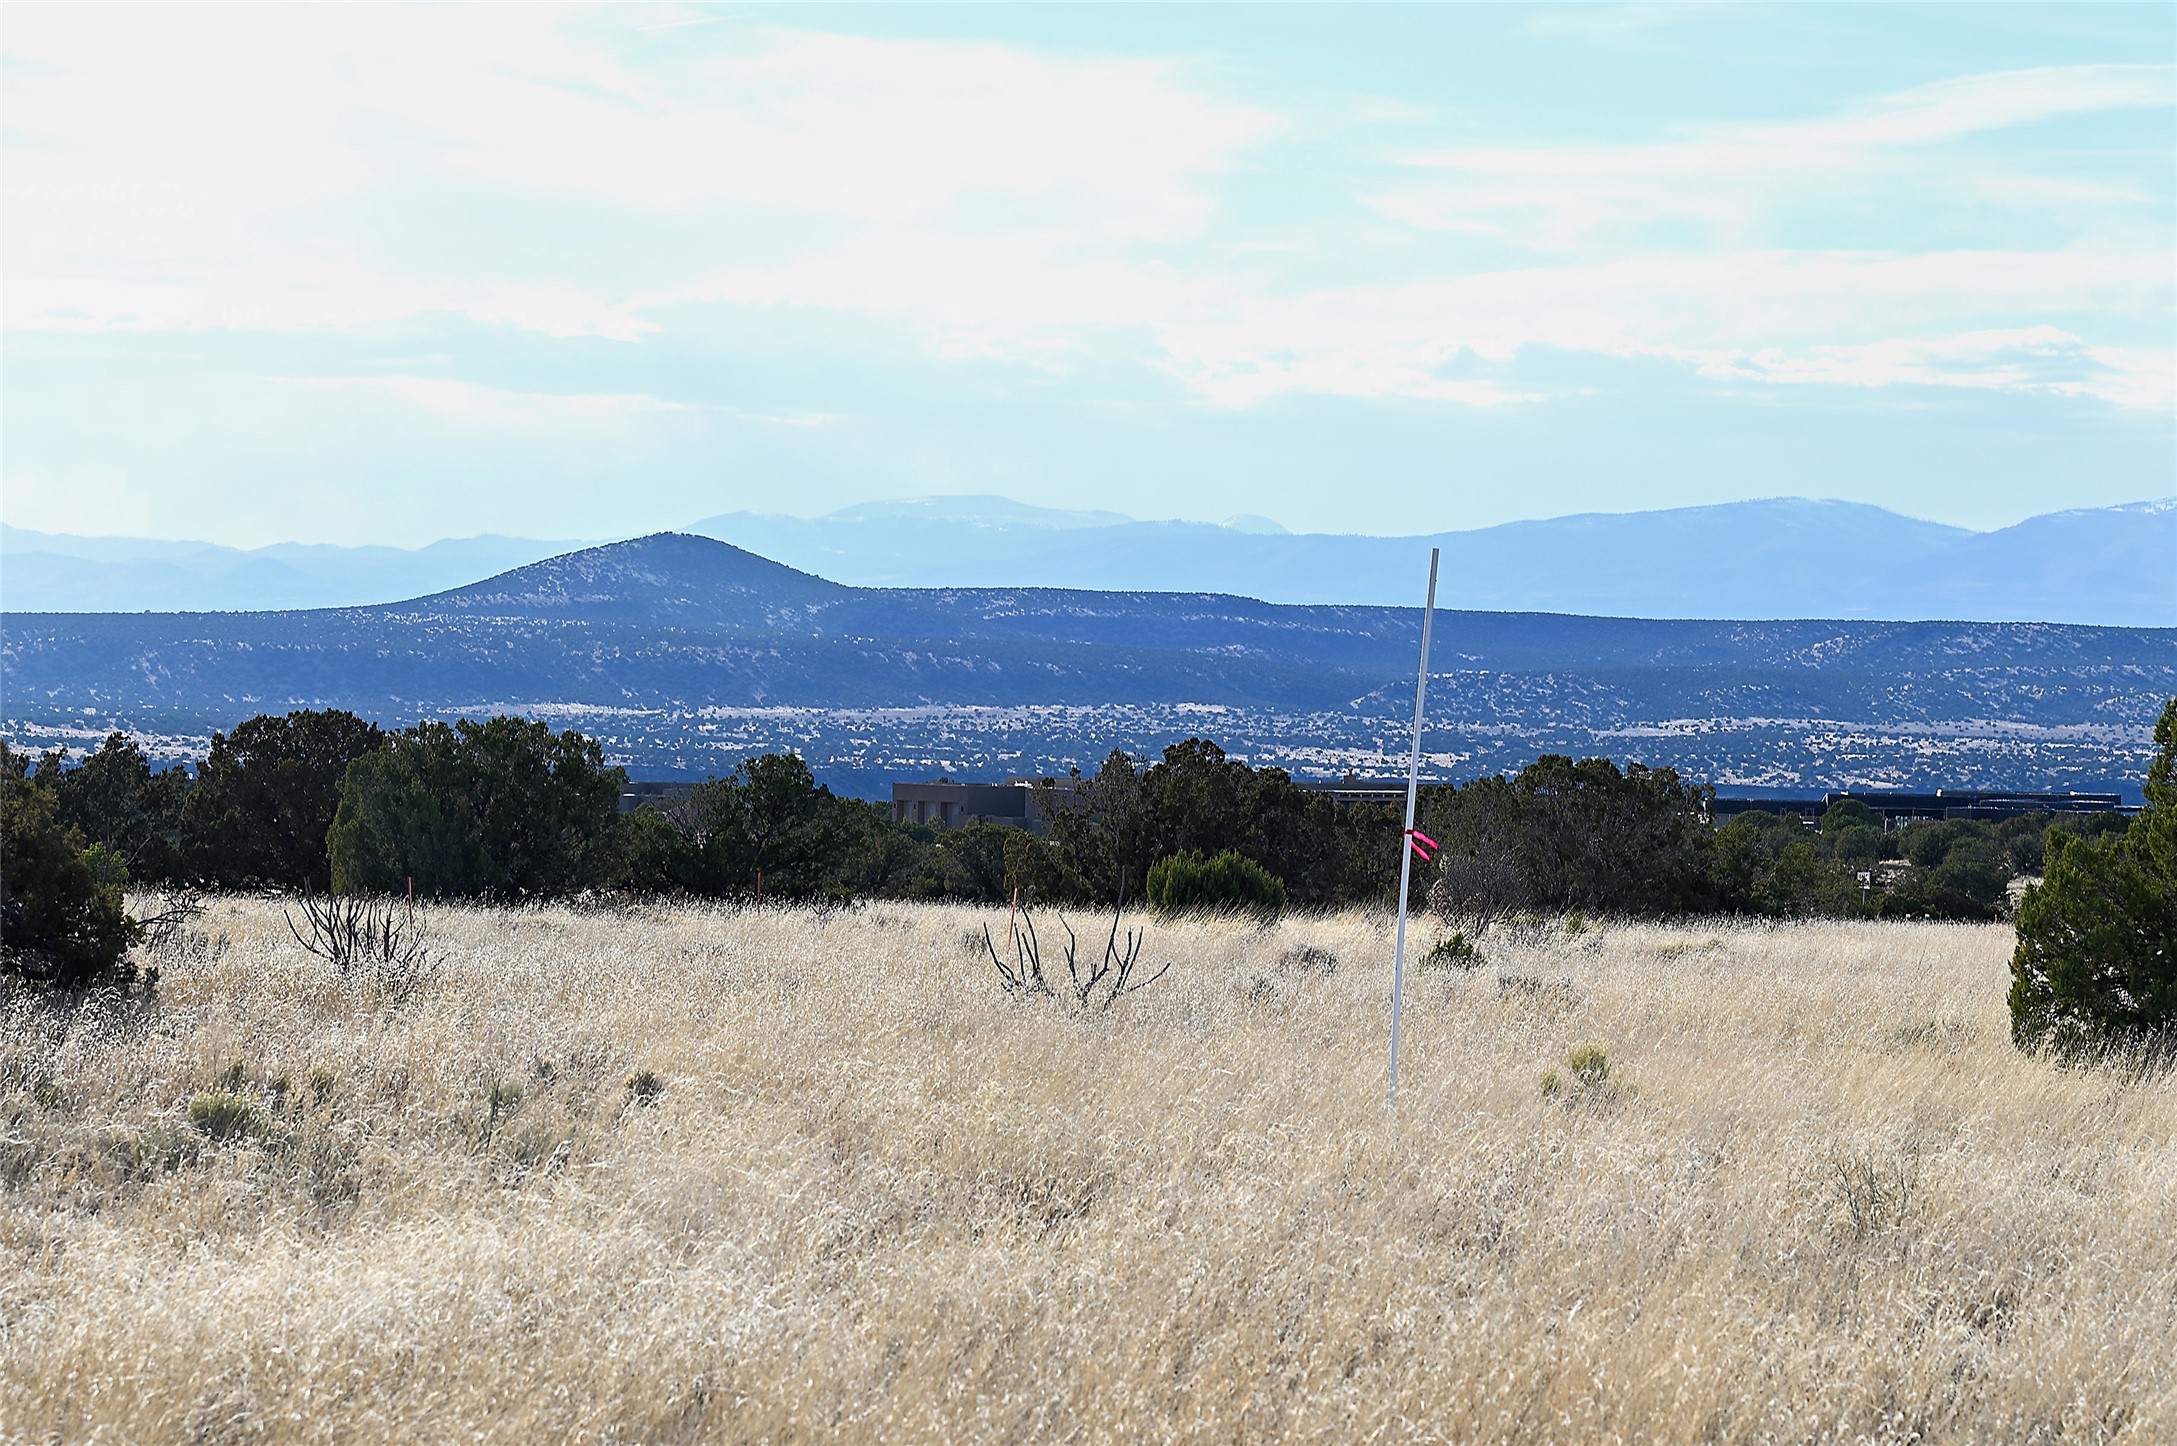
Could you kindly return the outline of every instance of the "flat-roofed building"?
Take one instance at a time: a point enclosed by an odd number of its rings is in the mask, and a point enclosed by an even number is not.
[[[1042,800],[1062,805],[1083,781],[1074,776],[1013,776],[1000,783],[965,783],[946,780],[892,785],[892,818],[897,824],[952,826],[979,823],[1018,827],[1041,833],[1048,827]],[[1299,788],[1329,795],[1342,806],[1366,802],[1403,806],[1405,780],[1348,778],[1340,780],[1298,780]]]
[[[972,822],[1030,828],[1034,801],[1030,789],[1006,783],[965,783],[937,782],[892,784],[892,817],[896,824],[959,827]]]
[[[689,797],[698,785],[695,781],[668,780],[664,781],[632,781],[626,785],[620,795],[619,806],[621,812],[630,812],[642,809],[656,810]]]
[[[1850,800],[1865,804],[1888,828],[1919,819],[1971,819],[1994,820],[2041,814],[2136,814],[2139,806],[2124,804],[2121,795],[2113,793],[2049,792],[1939,789],[1931,792],[1877,789],[1860,791],[1834,791],[1818,796],[1716,797],[1711,809],[1718,818],[1751,811],[1796,815],[1811,826],[1831,807]]]
[[[1328,795],[1341,805],[1348,806],[1361,803],[1387,804],[1402,809],[1406,798],[1406,782],[1405,778],[1385,779],[1366,779],[1349,776],[1338,780],[1295,780],[1295,785],[1306,791]],[[1433,780],[1423,779],[1420,786],[1432,786]]]

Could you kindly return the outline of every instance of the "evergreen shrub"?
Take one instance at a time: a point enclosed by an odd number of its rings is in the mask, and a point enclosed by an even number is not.
[[[2028,887],[2019,907],[2010,999],[2014,1038],[2021,1047],[2046,1046],[2068,1054],[2177,1046],[2177,698],[2172,698],[2154,730],[2159,752],[2146,780],[2147,807],[2124,833],[2090,841],[2054,827],[2047,832],[2044,879]]]
[[[1154,910],[1164,914],[1199,911],[1274,914],[1284,906],[1286,893],[1283,882],[1255,862],[1231,850],[1207,857],[1192,850],[1167,856],[1149,868],[1146,897]]]
[[[55,793],[28,778],[25,756],[9,751],[0,761],[0,972],[38,983],[73,989],[133,983],[136,971],[126,956],[139,931],[125,912],[120,887],[99,882],[85,856],[80,834],[60,821]]]

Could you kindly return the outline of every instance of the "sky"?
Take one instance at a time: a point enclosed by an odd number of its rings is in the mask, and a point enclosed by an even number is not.
[[[1666,6],[103,7],[10,5],[5,15],[0,237],[0,517],[20,528],[259,545],[279,540],[410,545],[486,532],[559,539],[629,536],[736,510],[812,515],[870,500],[975,493],[1152,518],[1263,515],[1297,531],[1401,533],[1782,495],[1848,498],[1971,528],[2177,491],[2177,6],[1671,4]]]

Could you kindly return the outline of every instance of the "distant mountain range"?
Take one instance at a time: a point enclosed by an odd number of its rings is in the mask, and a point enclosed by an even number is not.
[[[1409,605],[1419,598],[1427,546],[1444,549],[1440,599],[1449,607],[1641,617],[1776,619],[1800,617],[2066,622],[2139,626],[2177,626],[2177,499],[2053,513],[1985,534],[1912,519],[1867,504],[1781,499],[1624,514],[1590,514],[1403,539],[1285,532],[1261,517],[1220,523],[1139,522],[1111,512],[1050,510],[985,496],[868,504],[810,519],[744,512],[711,517],[686,529],[849,585],[891,587],[1036,587],[1217,592],[1283,603]],[[64,537],[0,526],[0,609],[10,612],[274,609],[368,604],[429,593],[564,552],[579,544],[490,537],[443,542],[415,551],[285,544],[247,552],[203,544]]]
[[[388,722],[513,710],[584,729],[643,776],[724,772],[750,752],[793,747],[834,784],[869,792],[888,780],[1090,769],[1112,747],[1143,753],[1196,732],[1305,777],[1394,769],[1404,747],[1420,621],[1418,608],[1281,605],[1217,594],[1017,588],[860,588],[841,585],[705,537],[663,534],[560,555],[463,587],[400,603],[300,612],[157,614],[8,614],[0,638],[6,735],[19,744],[79,746],[119,726],[170,756],[199,752],[208,733],[256,712],[339,705]],[[1430,773],[1451,778],[1518,766],[1546,750],[1639,759],[1736,787],[1916,786],[2138,788],[2154,714],[2177,689],[2177,631],[2134,627],[1838,621],[1653,621],[1503,612],[1449,612],[1439,617],[1431,688]]]
[[[1623,514],[1589,514],[1407,538],[1284,533],[1256,518],[1225,523],[1137,522],[1101,514],[1048,514],[997,499],[955,498],[864,506],[809,520],[741,512],[707,519],[689,529],[844,582],[873,586],[1020,586],[1213,591],[1277,602],[1410,605],[1419,600],[1427,547],[1443,549],[1440,602],[1460,608],[1666,618],[1784,618],[1955,619],[2177,626],[2177,500],[2053,513],[1987,534],[1913,519],[1862,503],[1780,499]]]
[[[0,524],[0,612],[261,611],[370,604],[442,590],[585,545],[575,541],[542,541],[493,536],[441,541],[419,549],[284,543],[248,551],[206,543],[42,533]]]

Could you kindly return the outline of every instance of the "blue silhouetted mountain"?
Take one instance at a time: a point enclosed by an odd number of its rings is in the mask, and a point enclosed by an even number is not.
[[[848,583],[909,586],[1043,585],[1099,589],[1181,589],[1242,594],[1277,602],[1406,604],[1419,594],[1412,557],[1433,545],[1443,550],[1441,601],[1458,608],[1686,618],[1846,617],[2177,625],[2177,503],[2151,503],[2055,514],[1987,534],[1909,518],[1866,504],[1786,498],[1620,514],[1585,514],[1407,538],[1274,532],[1253,518],[1225,523],[1095,521],[1009,506],[983,513],[962,498],[940,511],[925,503],[875,503],[809,520],[745,512],[712,517],[690,528]]]
[[[708,538],[666,533],[547,558],[465,587],[387,605],[285,612],[162,614],[11,614],[5,619],[6,733],[36,748],[124,728],[158,739],[197,740],[256,712],[337,705],[385,722],[513,710],[583,728],[643,772],[723,773],[748,752],[792,747],[841,784],[910,776],[1044,772],[1201,732],[1303,774],[1380,771],[1402,749],[1420,621],[1418,608],[1282,605],[1222,594],[1037,588],[865,588],[844,586]],[[2136,784],[2154,713],[2177,689],[2177,630],[2033,623],[1649,620],[1537,613],[1447,611],[1438,617],[1431,689],[1431,770],[1486,771],[1554,750],[1672,764],[1710,781],[1774,787],[1896,784],[2015,788]]]
[[[440,541],[421,548],[280,543],[250,551],[204,543],[42,533],[0,524],[0,611],[233,611],[327,607],[375,603],[453,588],[525,563],[564,553],[580,543],[488,536]]]
[[[836,600],[850,590],[716,540],[675,533],[664,533],[575,551],[517,568],[488,579],[398,604],[401,610],[526,618],[580,618],[584,620],[748,629],[788,626],[812,606]]]
[[[1133,521],[1110,512],[1040,509],[998,497],[952,497],[867,503],[813,519],[741,511],[689,527],[805,573],[857,586],[1061,588],[1213,592],[1291,603],[1409,605],[1421,590],[1415,557],[1434,544],[1445,553],[1440,600],[1456,608],[1654,617],[1967,619],[2159,626],[2177,625],[2177,504],[2163,502],[2055,513],[1985,534],[1912,519],[1867,504],[1780,499],[1621,514],[1589,514],[1408,538],[1286,533],[1267,518],[1237,516],[1223,524]],[[38,534],[0,525],[0,609],[11,611],[251,610],[354,605],[431,594],[569,551],[575,545],[483,536],[416,549],[283,544],[247,552],[201,544]]]

